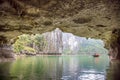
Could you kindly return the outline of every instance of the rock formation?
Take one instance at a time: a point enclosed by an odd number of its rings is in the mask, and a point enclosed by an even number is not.
[[[13,52],[12,47],[9,45],[1,45],[0,48],[0,58],[4,58],[2,59],[10,58],[15,58],[15,56]],[[0,60],[1,60],[1,59],[0,59]]]
[[[61,29],[62,31],[66,32],[70,32],[79,36],[90,37],[99,38],[104,40],[107,46],[105,47],[110,48],[110,43],[109,43],[114,30],[115,29],[119,30],[120,22],[120,0],[28,0],[0,0],[0,44],[4,44],[10,42],[10,39],[12,39],[19,35],[26,33],[30,34],[41,33],[42,33],[54,30],[57,27]]]
[[[62,36],[62,31],[58,28],[57,27],[54,31],[41,34],[44,36],[44,37],[46,41],[47,42],[45,47],[43,51],[46,53],[62,53],[63,49]]]
[[[105,46],[105,45],[103,41],[99,39],[95,39],[89,38],[87,39],[86,37],[82,37],[76,36],[70,33],[64,33],[63,31],[63,38],[62,36],[63,46],[63,53],[66,54],[86,54],[93,55],[95,53],[103,54],[107,54],[109,52],[104,48]]]

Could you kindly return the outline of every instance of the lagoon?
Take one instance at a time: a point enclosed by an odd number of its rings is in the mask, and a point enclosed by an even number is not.
[[[58,56],[35,56],[21,57],[14,61],[10,62],[4,62],[0,63],[0,80],[106,80],[107,71],[106,73],[106,71],[109,67],[109,60],[108,56],[104,54],[97,58],[92,57],[94,56],[88,55],[76,55]]]

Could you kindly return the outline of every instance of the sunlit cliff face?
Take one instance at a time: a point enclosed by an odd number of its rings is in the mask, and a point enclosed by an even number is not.
[[[88,39],[85,37],[81,37],[74,35],[70,33],[64,33],[63,31],[62,35],[63,47],[63,53],[70,54],[90,54],[91,55],[95,53],[105,54],[108,53],[106,49],[105,48],[104,49],[105,45],[103,41],[99,39],[89,38]]]

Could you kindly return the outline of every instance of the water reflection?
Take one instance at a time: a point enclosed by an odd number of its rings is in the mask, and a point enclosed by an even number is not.
[[[63,69],[63,74],[62,79],[65,80],[96,80],[100,79],[101,80],[105,80],[105,76],[106,74],[105,69],[106,71],[108,64],[109,66],[109,62],[107,58],[106,56],[106,58],[103,56],[99,58],[94,58],[90,56],[79,56],[81,57],[77,56],[79,57],[68,57],[63,59],[67,59],[68,60],[64,60],[63,67],[64,71]]]
[[[103,72],[99,72],[92,70],[87,71],[81,72],[81,75],[80,75],[78,80],[105,80],[105,73]]]
[[[2,74],[4,73],[5,75],[5,77],[3,77],[4,75],[0,75],[0,80],[105,80],[106,76],[106,69],[108,68],[109,64],[109,59],[105,55],[101,56],[98,58],[94,58],[91,56],[84,55],[80,56],[46,56],[32,57],[20,58],[13,62],[8,65],[2,64],[0,62],[0,73]]]
[[[12,76],[13,76],[13,75],[18,77],[19,80],[55,80],[60,79],[61,76],[60,75],[62,70],[60,69],[62,69],[61,66],[60,58],[58,56],[58,58],[50,56],[51,57],[44,56],[46,57],[29,57],[22,59],[20,59],[13,63],[12,68],[11,66],[11,70],[10,72]]]

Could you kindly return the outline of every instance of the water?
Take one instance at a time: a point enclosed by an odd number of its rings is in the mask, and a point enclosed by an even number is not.
[[[109,68],[109,60],[107,56],[108,55],[103,55],[98,58],[93,58],[92,56],[88,55],[82,55],[80,56],[41,56],[25,57],[19,58],[15,61],[11,62],[8,62],[0,63],[0,80],[105,80],[106,78],[107,73],[106,70],[107,69]]]

